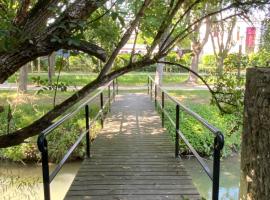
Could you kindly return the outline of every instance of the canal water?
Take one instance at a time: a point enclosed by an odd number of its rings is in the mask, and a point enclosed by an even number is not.
[[[227,158],[222,160],[221,163],[220,184],[220,188],[219,199],[222,200],[238,200],[239,191],[240,177],[240,157],[238,156],[232,156],[234,157]],[[186,168],[189,172],[192,177],[193,181],[194,185],[198,188],[200,195],[206,199],[211,199],[212,183],[207,175],[195,158],[191,158],[189,159],[185,159],[184,163]],[[208,165],[212,167],[212,163],[211,161],[207,161]]]
[[[43,199],[42,177],[41,166],[37,164],[29,164],[25,165],[20,163],[13,163],[4,161],[0,161],[0,199],[24,200],[25,199],[33,200],[37,199],[38,200]],[[221,176],[220,199],[223,200],[237,200],[238,198],[239,189],[240,161],[238,156],[224,159],[221,164]],[[59,200],[63,199],[77,172],[81,162],[66,163],[62,169],[51,184],[51,190],[52,200]],[[202,196],[206,199],[211,199],[211,182],[198,163],[193,157],[189,159],[185,159],[185,165],[192,177],[194,183]],[[50,165],[52,170],[56,165]],[[211,165],[211,161],[207,162]]]

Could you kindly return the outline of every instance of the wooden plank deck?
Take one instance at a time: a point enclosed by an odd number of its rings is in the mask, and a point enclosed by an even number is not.
[[[135,200],[194,199],[200,199],[199,194],[194,186],[190,177],[183,166],[181,160],[174,158],[174,145],[170,137],[161,126],[160,118],[154,109],[153,104],[148,96],[144,94],[128,94],[124,95],[118,95],[112,107],[112,111],[106,120],[104,128],[92,145],[92,158],[84,160],[65,198],[67,200],[81,199],[102,200]]]

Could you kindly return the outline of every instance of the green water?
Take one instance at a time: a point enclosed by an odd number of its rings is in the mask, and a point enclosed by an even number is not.
[[[10,199],[15,200],[17,199],[22,200],[27,199],[31,200],[38,199],[38,200],[43,199],[43,191],[42,178],[41,165],[38,164],[24,165],[20,163],[15,163],[0,161],[0,200]],[[228,159],[223,160],[221,164],[221,170],[220,199],[225,200],[238,200],[239,185],[240,165],[239,157],[233,157]],[[62,169],[53,181],[51,185],[51,192],[52,200],[59,200],[63,199],[77,172],[81,162],[66,163]],[[194,183],[202,196],[207,199],[211,199],[211,182],[195,159],[191,158],[192,159],[185,159],[185,165],[192,177]],[[54,169],[55,165],[50,165],[50,169]],[[207,162],[211,165],[211,161]]]
[[[222,160],[221,163],[220,186],[219,195],[219,199],[222,200],[238,200],[239,191],[240,171],[240,158],[239,156],[235,156]],[[199,192],[201,196],[207,199],[211,199],[212,184],[209,178],[206,174],[202,169],[196,159],[192,158],[190,159],[185,159],[184,163],[186,168],[189,172],[192,177],[193,182],[196,187],[197,187]],[[208,165],[212,167],[212,163],[211,161],[207,161]]]

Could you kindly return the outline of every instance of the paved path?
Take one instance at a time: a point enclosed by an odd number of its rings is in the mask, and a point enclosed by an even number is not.
[[[161,126],[161,120],[154,109],[153,104],[148,96],[144,94],[128,94],[124,95],[118,95],[112,107],[112,111],[106,120],[104,128],[92,145],[92,157],[84,161],[69,190],[65,198],[66,200],[75,199],[108,200],[138,200],[191,199],[200,199],[199,195],[190,178],[183,166],[181,160],[174,159],[174,146],[171,139]]]

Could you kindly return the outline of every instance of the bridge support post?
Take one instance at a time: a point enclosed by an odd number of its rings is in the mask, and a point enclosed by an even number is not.
[[[49,173],[48,156],[48,148],[47,141],[48,140],[44,139],[42,155],[42,165],[43,179],[44,195],[44,200],[50,200],[50,177]]]
[[[180,107],[177,103],[176,108],[176,124],[175,139],[175,157],[178,158],[179,156],[179,126],[180,128],[179,123],[179,117],[180,111]]]
[[[164,118],[164,109],[165,105],[164,98],[164,91],[162,91],[162,114],[161,112],[162,116],[162,127],[164,128],[165,119]]]
[[[90,158],[90,144],[91,146],[90,141],[90,134],[89,119],[89,108],[88,103],[85,107],[85,111],[86,127],[86,152],[87,158]]]
[[[152,99],[152,80],[150,80],[150,91],[151,101]]]
[[[116,77],[116,93],[118,96],[118,79]]]
[[[155,99],[155,106],[157,109],[157,87],[155,83],[154,87],[154,91]]]
[[[147,93],[149,96],[150,92],[150,87],[149,89],[150,85],[149,87],[150,81],[149,77],[148,75],[147,88]]]
[[[111,88],[109,84],[108,89],[108,109],[110,113],[111,101],[111,93],[110,88]]]
[[[115,78],[113,81],[113,102],[115,99]]]
[[[103,116],[104,112],[103,107],[103,92],[101,92],[100,95],[100,107],[102,114],[100,119],[102,128],[103,128]]]
[[[218,200],[219,196],[219,187],[220,169],[220,162],[221,152],[220,152],[224,145],[224,139],[223,134],[222,134],[219,132],[217,132],[214,141],[214,150],[213,171],[212,196],[212,200]]]

